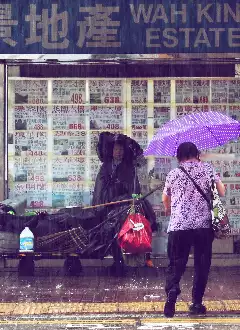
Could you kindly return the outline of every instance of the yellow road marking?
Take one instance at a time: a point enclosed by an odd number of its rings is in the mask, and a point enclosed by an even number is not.
[[[7,324],[30,324],[34,325],[41,324],[41,325],[46,324],[50,325],[63,324],[83,325],[88,324],[107,324],[111,325],[116,324],[123,324],[134,325],[136,324],[136,320],[132,319],[116,320],[109,320],[103,319],[105,320],[100,319],[94,320],[79,320],[63,319],[60,319],[56,320],[0,320],[0,324],[2,325]]]
[[[143,324],[156,323],[172,323],[176,324],[181,323],[187,323],[216,324],[240,324],[240,316],[239,318],[233,317],[234,318],[220,317],[216,318],[204,316],[205,317],[194,318],[188,317],[182,318],[178,318],[176,317],[171,319],[161,318],[157,318],[149,319],[151,318],[145,319],[141,319],[141,323]]]
[[[109,303],[60,303],[53,303],[49,302],[47,303],[0,303],[0,316],[27,315],[39,315],[46,314],[50,315],[67,314],[111,313],[146,313],[144,312],[163,313],[164,302],[143,302]],[[222,301],[206,301],[205,304],[209,312],[233,312],[240,311],[240,300],[224,300]],[[176,305],[176,312],[188,312],[190,302],[178,302]]]
[[[184,324],[188,323],[195,324],[223,324],[227,325],[232,324],[240,324],[240,318],[226,318],[206,318],[208,317],[200,318],[192,318],[184,317],[186,318],[181,318],[165,319],[167,318],[141,319],[138,320],[134,319],[120,319],[122,320],[114,319],[98,319],[94,320],[90,319],[80,320],[62,319],[52,320],[43,320],[39,319],[31,320],[0,320],[0,325],[10,325],[14,324],[23,325],[55,325],[59,324],[84,325],[94,325],[98,324],[113,325],[136,325],[139,321],[141,325],[154,324],[179,324],[183,323]]]

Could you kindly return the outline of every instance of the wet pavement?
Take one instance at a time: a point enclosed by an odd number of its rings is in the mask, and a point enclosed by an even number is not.
[[[205,303],[208,309],[207,317],[192,319],[187,315],[188,308],[191,301],[191,290],[193,275],[193,268],[188,268],[182,279],[182,293],[178,300],[175,317],[169,320],[163,317],[163,309],[165,298],[164,286],[165,280],[165,268],[129,268],[125,277],[110,276],[108,267],[84,267],[82,275],[75,277],[64,277],[62,268],[36,268],[35,277],[18,277],[16,269],[0,270],[0,330],[27,330],[34,329],[38,330],[79,329],[116,329],[123,330],[164,329],[168,330],[179,329],[197,330],[201,329],[234,330],[240,329],[240,302],[239,298],[240,278],[240,267],[212,267],[205,296]]]
[[[165,284],[165,268],[147,268],[143,267],[138,269],[129,268],[125,277],[118,277],[110,276],[107,267],[84,267],[83,272],[80,276],[72,277],[63,276],[61,268],[36,268],[35,277],[18,277],[17,271],[0,271],[0,302],[20,302],[45,303],[49,302],[56,303],[110,303],[145,302],[160,302],[165,300],[164,284]],[[239,299],[240,277],[240,267],[220,267],[218,268],[212,268],[210,274],[205,296],[205,301],[220,301],[235,300]],[[193,268],[188,268],[185,273],[182,280],[182,293],[179,298],[179,302],[191,302],[191,291],[193,275]]]
[[[208,317],[191,319],[183,318],[175,318],[170,320],[163,318],[157,318],[151,315],[145,318],[140,315],[136,315],[135,317],[127,316],[120,318],[116,316],[110,317],[107,315],[104,317],[97,315],[93,318],[79,317],[71,317],[64,315],[58,318],[45,318],[43,317],[36,319],[29,317],[28,319],[24,318],[0,320],[0,330],[11,330],[15,329],[20,330],[28,330],[32,329],[41,330],[50,329],[48,330],[69,329],[83,329],[87,330],[104,329],[109,330],[113,329],[126,330],[155,330],[159,329],[164,330],[173,330],[178,329],[187,330],[199,330],[201,329],[206,330],[210,329],[223,330],[237,330],[240,326],[240,319],[235,317],[224,317],[218,318]]]

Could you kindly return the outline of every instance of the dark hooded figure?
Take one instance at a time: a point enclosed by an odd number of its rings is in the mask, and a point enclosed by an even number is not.
[[[112,159],[103,163],[99,172],[97,176],[94,190],[92,204],[95,205],[106,203],[117,200],[122,196],[131,198],[133,193],[140,194],[140,185],[137,176],[135,176],[135,169],[132,162],[127,160],[124,156],[124,143],[121,141],[115,141],[112,152]]]
[[[104,204],[109,202],[133,198],[131,194],[141,194],[140,186],[136,171],[137,161],[142,155],[143,152],[137,142],[124,135],[115,136],[109,132],[105,132],[100,135],[97,149],[99,158],[103,162],[96,179],[92,203],[94,205]],[[111,271],[116,274],[121,274],[124,270],[124,262],[121,250],[117,243],[116,238],[112,244],[112,253],[114,262],[111,268]],[[145,201],[143,205],[146,216],[150,222],[156,224],[156,219],[155,214],[149,202]],[[117,205],[103,208],[106,215],[117,210],[121,207]],[[117,230],[116,228],[115,235]]]
[[[116,140],[113,145],[112,150],[112,156],[109,160],[104,162],[101,167],[96,179],[94,191],[92,204],[95,205],[106,203],[119,200],[128,199],[132,198],[133,193],[140,194],[140,185],[137,177],[135,174],[135,169],[132,162],[125,157],[125,149],[124,142],[120,140]],[[112,253],[114,261],[113,265],[111,267],[111,273],[121,274],[124,270],[124,262],[121,250],[115,239],[112,244]],[[109,207],[105,207],[105,211],[107,215],[113,208],[117,208],[119,206],[113,206]]]

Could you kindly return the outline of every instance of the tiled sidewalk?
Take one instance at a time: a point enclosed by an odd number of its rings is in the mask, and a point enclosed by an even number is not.
[[[69,313],[116,313],[139,312],[158,312],[162,311],[165,298],[164,285],[165,277],[163,268],[159,268],[151,269],[147,268],[133,269],[129,268],[126,277],[120,278],[109,276],[107,268],[91,267],[84,267],[84,271],[82,275],[78,277],[64,277],[61,275],[62,269],[36,269],[36,273],[34,277],[24,278],[18,278],[16,271],[0,273],[0,305],[1,315],[30,314],[56,314],[60,312]],[[209,281],[205,295],[205,301],[209,311],[216,312],[225,311],[223,312],[240,311],[239,289],[240,287],[240,268],[222,268],[212,268],[209,278]],[[182,293],[178,300],[177,310],[186,312],[191,301],[191,287],[192,283],[193,269],[189,267],[184,276],[182,282]]]

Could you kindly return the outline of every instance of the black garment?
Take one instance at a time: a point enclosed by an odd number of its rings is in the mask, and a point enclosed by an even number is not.
[[[112,161],[103,163],[101,167],[96,179],[94,191],[93,196],[92,205],[102,204],[123,199],[131,198],[133,193],[140,194],[140,185],[137,176],[135,178],[135,168],[130,164],[123,161],[114,168]],[[122,252],[115,239],[114,241],[113,239],[111,248],[114,261],[117,264],[121,263],[123,260]],[[105,207],[103,211],[105,217],[108,216],[110,212],[119,209],[119,205],[115,205],[110,207]],[[117,225],[115,229],[112,232],[112,238],[109,240],[111,241],[119,229]],[[107,236],[107,232],[105,235]]]
[[[192,294],[192,301],[196,304],[201,304],[205,290],[211,265],[212,249],[212,244],[214,237],[213,229],[203,228],[199,229],[176,231],[169,232],[168,245],[168,255],[170,263],[167,269],[166,287],[165,288],[167,296],[170,291],[176,291],[177,295],[181,293],[179,284],[186,267],[191,247],[192,245],[194,248],[194,276]]]
[[[137,176],[135,181],[135,169],[132,165],[125,162],[121,163],[113,170],[112,161],[108,161],[110,162],[103,163],[97,176],[95,184],[93,196],[92,205],[96,205],[114,201],[119,199],[119,197],[124,195],[129,197],[130,199],[133,193],[140,194],[140,186]]]

